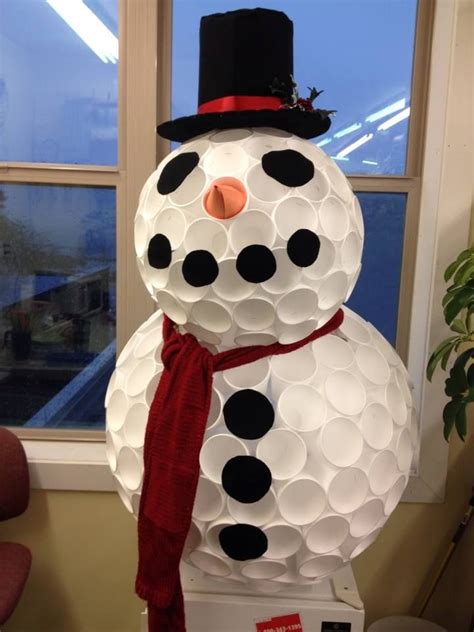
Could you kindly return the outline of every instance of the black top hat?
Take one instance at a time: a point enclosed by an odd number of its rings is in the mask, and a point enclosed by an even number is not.
[[[288,131],[303,138],[312,138],[326,132],[330,126],[329,111],[313,109],[311,102],[318,93],[312,90],[310,99],[299,99],[293,81],[293,23],[285,14],[279,11],[258,8],[240,10],[206,16],[201,19],[200,30],[199,98],[197,114],[162,123],[156,130],[162,137],[181,142],[215,129],[226,129],[238,127],[272,127]]]

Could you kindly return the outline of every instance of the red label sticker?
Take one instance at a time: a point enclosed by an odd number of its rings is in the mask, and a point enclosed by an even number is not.
[[[303,632],[300,616],[297,612],[293,614],[283,615],[260,621],[256,623],[256,632]]]

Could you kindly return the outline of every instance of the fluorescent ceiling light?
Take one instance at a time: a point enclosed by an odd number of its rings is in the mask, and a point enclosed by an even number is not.
[[[331,156],[332,159],[336,160],[345,161],[349,161],[349,158],[343,157],[341,157],[337,155],[338,156]]]
[[[332,139],[330,138],[326,138],[328,139],[323,139],[323,140],[315,144],[319,147],[322,147],[332,142]]]
[[[377,131],[384,131],[388,129],[396,124],[409,117],[410,113],[410,107],[408,107],[403,110],[394,116],[388,119],[378,126]]]
[[[373,122],[391,114],[405,107],[406,101],[405,97],[384,108],[366,117],[365,122]]]
[[[372,139],[374,135],[372,132],[363,136],[353,143],[348,146],[342,150],[337,154],[337,158],[343,158],[345,157],[359,147]]]
[[[339,138],[354,131],[356,131],[362,127],[362,123],[356,123],[334,134],[335,138]]]
[[[45,0],[68,25],[99,58],[105,63],[111,62],[115,64],[119,57],[118,39],[90,9],[84,4],[83,0]]]
[[[362,163],[370,165],[378,165],[378,162],[369,160],[362,160]]]

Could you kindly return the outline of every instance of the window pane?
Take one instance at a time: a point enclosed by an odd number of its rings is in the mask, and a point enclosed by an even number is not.
[[[342,169],[348,174],[403,174],[405,170],[416,13],[416,0],[261,0],[257,6],[285,11],[294,23],[294,53],[295,77],[302,95],[306,96],[308,85],[324,91],[317,101],[317,107],[337,110],[329,133],[314,140],[329,154],[337,159]],[[194,113],[197,101],[198,58],[198,31],[200,16],[255,5],[236,0],[174,0],[173,53],[173,118]]]
[[[88,0],[84,3],[67,0],[0,0],[0,161],[14,161],[114,165],[117,161],[118,0]]]
[[[361,273],[349,302],[348,306],[374,325],[391,343],[395,345],[402,259],[406,208],[406,193],[357,193],[364,217],[365,235]]]
[[[108,188],[32,185],[0,184],[0,424],[27,427],[83,428],[102,429],[104,425],[104,397],[107,383],[115,363],[116,286],[115,275],[115,190]]]

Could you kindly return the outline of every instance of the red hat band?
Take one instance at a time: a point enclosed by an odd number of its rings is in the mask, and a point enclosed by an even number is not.
[[[198,114],[216,113],[223,112],[258,110],[279,110],[283,104],[283,99],[275,96],[255,96],[237,95],[235,96],[226,96],[202,103],[198,108]]]

